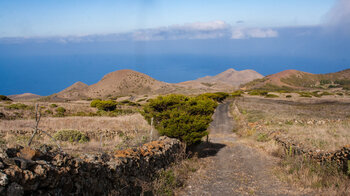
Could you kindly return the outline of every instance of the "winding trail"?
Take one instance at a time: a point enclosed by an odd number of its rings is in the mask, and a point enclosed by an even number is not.
[[[207,153],[200,155],[200,162],[207,165],[194,173],[187,182],[185,188],[180,191],[178,195],[211,195],[215,196],[236,195],[306,195],[297,189],[279,181],[272,173],[273,166],[277,163],[272,158],[242,143],[238,142],[238,139],[233,131],[235,125],[233,118],[229,116],[230,105],[233,101],[226,101],[218,106],[213,116],[213,120],[210,126],[209,143],[204,143],[198,148]]]

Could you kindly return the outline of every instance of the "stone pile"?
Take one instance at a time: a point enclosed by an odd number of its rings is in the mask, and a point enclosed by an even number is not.
[[[152,181],[156,174],[157,170],[164,168],[179,159],[184,151],[184,147],[179,140],[162,137],[159,140],[148,143],[141,147],[118,151],[113,154],[87,155],[83,155],[77,158],[64,153],[56,152],[45,146],[38,150],[34,150],[27,147],[21,147],[14,149],[3,149],[0,153],[0,195],[106,195],[140,195],[144,190],[142,186]]]

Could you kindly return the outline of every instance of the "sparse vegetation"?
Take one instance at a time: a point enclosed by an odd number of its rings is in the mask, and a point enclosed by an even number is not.
[[[56,140],[61,141],[68,141],[72,143],[75,142],[81,143],[85,143],[89,141],[89,139],[86,135],[81,132],[77,130],[60,130],[53,136]]]
[[[251,95],[266,96],[268,93],[268,91],[262,90],[253,90],[251,91],[247,94]]]
[[[12,104],[4,107],[7,109],[12,110],[32,110],[33,108],[33,106],[29,106],[25,104],[19,103],[15,103],[17,104]]]
[[[232,93],[231,94],[232,97],[238,97],[243,96],[241,95],[245,93],[244,92],[240,90],[239,90],[237,91],[236,91]]]

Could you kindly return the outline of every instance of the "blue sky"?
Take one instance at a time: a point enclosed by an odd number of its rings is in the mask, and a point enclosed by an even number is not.
[[[178,0],[174,1],[162,0],[103,0],[99,1],[91,0],[62,0],[58,1],[50,0],[44,1],[40,0],[12,0],[10,1],[0,1],[0,37],[16,37],[49,36],[83,35],[128,32],[137,29],[154,28],[172,25],[182,25],[188,23],[216,21],[220,20],[230,25],[236,26],[255,27],[307,26],[318,25],[324,20],[325,15],[331,8],[334,4],[335,0],[262,0],[221,0],[217,1],[209,0]]]

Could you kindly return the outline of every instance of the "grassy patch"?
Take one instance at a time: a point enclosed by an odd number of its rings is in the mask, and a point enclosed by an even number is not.
[[[57,140],[60,141],[68,141],[72,143],[75,142],[81,143],[85,143],[89,141],[89,138],[83,133],[77,130],[61,130],[56,133],[55,133],[53,137]]]
[[[317,162],[301,156],[297,156],[293,157],[287,155],[280,163],[282,171],[281,178],[291,183],[296,183],[301,185],[307,188],[319,189],[324,191],[328,195],[342,195],[349,192],[350,184],[348,180],[348,176],[342,172],[339,168],[336,163],[329,163],[321,164]]]
[[[199,162],[198,158],[194,157],[195,158],[187,159],[184,160],[180,163],[175,165],[175,164],[171,167],[158,173],[158,175],[156,179],[153,184],[153,188],[155,196],[156,195],[168,195],[170,196],[175,195],[175,191],[180,188],[184,186],[186,181],[191,173],[196,172],[199,168]]]

